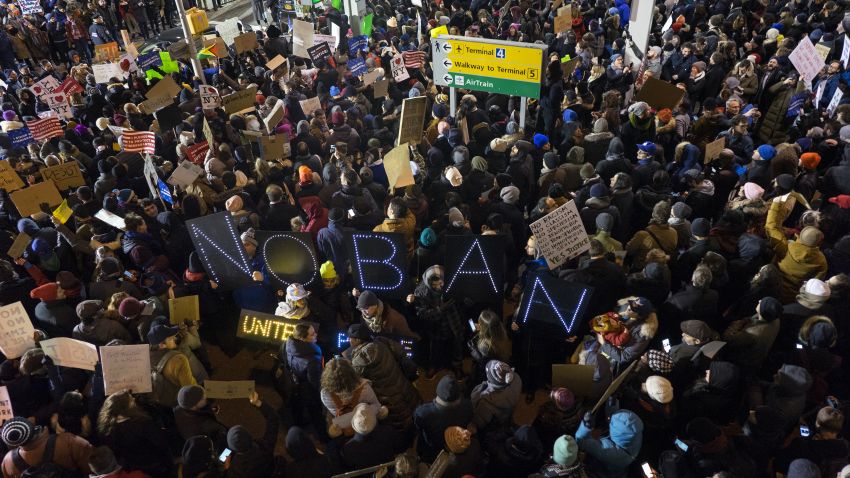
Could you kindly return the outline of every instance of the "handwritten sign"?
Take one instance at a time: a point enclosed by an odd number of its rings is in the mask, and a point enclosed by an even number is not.
[[[187,160],[183,160],[177,167],[167,181],[171,185],[185,188],[192,184],[199,175],[203,174],[203,169],[199,166],[194,164]]]
[[[848,66],[848,60],[850,60],[850,36],[845,34],[842,51],[841,57],[840,59],[845,68]]]
[[[216,25],[215,29],[220,35],[224,42],[229,45],[233,44],[235,40],[240,34],[238,18],[231,18]]]
[[[312,116],[316,111],[321,109],[321,105],[320,101],[318,97],[313,97],[305,100],[300,101],[300,103],[302,110],[305,115]]]
[[[708,164],[719,157],[725,147],[725,139],[726,138],[722,137],[705,145],[705,153],[704,164]]]
[[[120,50],[117,42],[111,42],[94,46],[94,62],[110,62],[118,60],[120,56]]]
[[[313,46],[318,45],[322,43],[327,43],[329,48],[332,53],[336,50],[336,46],[338,41],[338,37],[333,35],[315,34],[313,36]]]
[[[825,62],[831,50],[831,48],[825,45],[819,43],[819,44],[815,45],[815,48],[817,52],[821,57]]]
[[[95,218],[98,219],[107,224],[121,230],[125,230],[126,226],[124,219],[122,217],[108,211],[104,209],[100,209],[95,215]]]
[[[427,110],[427,98],[423,96],[404,99],[402,106],[401,117],[397,142],[399,144],[406,143],[419,144],[423,136],[423,127]]]
[[[18,3],[21,9],[21,13],[24,15],[31,15],[39,13],[44,13],[39,0],[19,0]]]
[[[554,26],[554,33],[560,33],[566,31],[570,29],[572,20],[571,15],[559,15],[555,17]]]
[[[7,255],[14,259],[21,257],[30,243],[32,239],[30,236],[23,232],[18,234],[7,252]]]
[[[299,20],[292,20],[293,42],[293,55],[305,58],[309,58],[308,48],[314,45],[314,28],[312,23]]]
[[[52,207],[58,206],[62,202],[62,198],[58,190],[52,181],[45,181],[13,192],[9,195],[23,218],[41,212],[39,205],[45,203]]]
[[[390,150],[383,158],[383,162],[389,185],[391,189],[396,189],[415,184],[414,178],[410,164],[409,143],[404,143]]]
[[[44,181],[53,180],[57,188],[61,191],[82,186],[86,184],[85,179],[76,161],[72,161],[44,169],[41,172]]]
[[[224,110],[228,114],[235,114],[247,110],[251,110],[255,109],[257,86],[252,86],[252,87],[221,97],[221,104]]]
[[[590,249],[589,239],[574,201],[572,200],[531,224],[530,227],[537,240],[537,244],[551,270],[573,258]]]
[[[8,390],[6,386],[2,386],[0,389],[0,424],[4,423],[14,417],[14,413],[9,395]]]
[[[169,299],[169,316],[171,324],[181,324],[187,321],[200,322],[199,305],[199,300],[197,295],[192,295],[171,299]]]
[[[266,63],[266,66],[269,70],[274,71],[280,67],[286,64],[286,59],[282,55],[278,54],[273,58]]]
[[[0,350],[8,359],[19,358],[28,350],[35,347],[35,343],[33,339],[34,329],[33,325],[28,315],[21,302],[19,301],[12,304],[0,307]]]
[[[262,155],[267,159],[284,159],[289,157],[291,153],[291,149],[288,137],[286,134],[279,134],[277,135],[260,137],[260,144]]]
[[[147,393],[152,391],[150,355],[150,346],[146,344],[133,345],[103,346],[99,348],[102,365],[104,388],[107,395],[130,389],[134,393]]]
[[[288,319],[270,314],[244,309],[242,309],[239,320],[237,330],[237,337],[243,338],[256,341],[278,345],[286,341],[294,333],[296,324],[305,323],[311,325],[318,331],[318,324],[301,320]]]
[[[95,77],[95,81],[100,84],[105,84],[110,82],[114,78],[121,78],[124,76],[120,66],[118,63],[99,63],[91,65]]]
[[[0,187],[4,188],[8,192],[14,191],[24,187],[23,181],[7,160],[2,160],[0,163]]]
[[[59,337],[40,341],[40,345],[45,354],[53,360],[55,365],[72,368],[94,371],[99,359],[96,346],[90,343],[65,337]]]
[[[251,51],[258,47],[257,36],[253,31],[250,31],[237,36],[234,39],[234,46],[237,54]]]
[[[796,48],[789,54],[789,59],[795,68],[805,79],[807,85],[811,85],[811,80],[814,79],[824,66],[824,61],[811,41],[808,36],[804,36],[798,44]]]
[[[204,383],[205,394],[207,399],[232,399],[249,398],[255,390],[255,383],[253,380],[237,381],[225,381],[205,380]]]
[[[200,85],[199,87],[201,102],[202,109],[214,109],[220,107],[221,103],[221,99],[218,91],[215,87],[207,85]]]
[[[840,89],[836,89],[836,90],[827,107],[827,112],[829,116],[833,116],[832,115],[843,97],[843,93]]]
[[[380,80],[372,84],[373,90],[373,99],[382,98],[386,97],[388,94],[389,80],[385,79]]]

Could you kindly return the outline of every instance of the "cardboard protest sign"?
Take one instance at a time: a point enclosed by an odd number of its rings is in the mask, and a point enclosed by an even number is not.
[[[684,91],[672,84],[664,81],[653,78],[648,78],[644,83],[640,90],[635,97],[635,101],[643,101],[650,105],[654,109],[658,110],[666,108],[675,109],[684,95]]]
[[[427,105],[428,101],[426,97],[421,96],[413,98],[405,98],[402,105],[401,118],[397,142],[398,144],[407,143],[416,144],[420,143],[424,132],[424,123],[427,111]]]
[[[111,79],[114,78],[120,79],[124,76],[119,64],[117,63],[99,63],[91,65],[93,73],[95,77],[95,81],[100,84],[105,84],[110,83]]]
[[[808,36],[803,36],[797,46],[788,57],[792,64],[801,76],[805,76],[805,81],[807,85],[811,85],[811,81],[819,74],[824,65],[824,60],[820,55]]]
[[[60,84],[58,80],[52,75],[49,75],[34,83],[30,89],[39,99],[43,98],[47,95],[53,93]]]
[[[120,50],[117,42],[111,42],[103,44],[94,45],[94,62],[112,62],[117,60],[120,56]]]
[[[214,135],[212,131],[208,121],[207,121],[206,117],[204,117],[202,123],[202,129],[203,137],[208,141],[213,141],[214,139]]]
[[[282,55],[278,54],[273,58],[266,63],[266,68],[272,71],[274,71],[280,67],[286,64],[286,59]]]
[[[567,364],[552,364],[552,386],[558,388],[562,387],[571,390],[576,396],[585,397],[592,397],[594,390],[594,382],[593,378],[595,371],[595,367],[591,365]]]
[[[571,259],[590,249],[590,242],[577,208],[572,200],[531,224],[530,227],[537,240],[538,246],[551,270]]]
[[[406,270],[406,259],[407,249],[403,234],[395,233],[355,232],[346,235],[346,244],[352,267],[355,286],[361,290],[371,290],[380,296],[391,298],[404,298],[408,292]]]
[[[145,95],[146,98],[153,99],[166,96],[172,98],[177,97],[183,89],[169,76],[165,76],[156,83]]]
[[[105,393],[108,395],[130,389],[134,394],[152,392],[151,366],[150,359],[150,346],[145,344],[127,345],[103,346],[99,347]]]
[[[705,152],[704,164],[708,164],[719,157],[725,147],[725,138],[721,137],[707,144],[706,143]]]
[[[59,366],[94,371],[99,359],[96,345],[90,343],[65,337],[61,337],[41,341],[39,345],[47,356],[53,360],[54,364]]]
[[[108,224],[120,230],[125,230],[126,226],[123,218],[111,212],[104,209],[100,209],[95,215],[95,217],[103,222]]]
[[[383,74],[379,70],[375,69],[375,70],[366,73],[363,77],[363,86],[367,86],[371,85],[377,81],[377,79]]]
[[[68,203],[68,199],[64,199],[56,209],[52,212],[52,216],[59,220],[61,224],[65,224],[70,218],[73,214],[73,210]]]
[[[209,151],[209,145],[208,141],[202,141],[192,145],[187,148],[187,158],[190,162],[199,166],[203,166],[205,162],[206,157]]]
[[[214,109],[220,107],[221,103],[221,99],[218,91],[215,87],[207,85],[200,85],[199,89],[202,109]]]
[[[373,83],[373,99],[384,98],[388,95],[389,80],[383,79]]]
[[[576,328],[582,320],[592,294],[593,289],[582,285],[553,277],[547,270],[533,272],[527,279],[526,285],[523,291],[519,310],[517,314],[517,320],[520,324],[532,326],[554,336],[566,336],[573,335]]]
[[[273,107],[267,116],[263,120],[268,134],[273,134],[275,129],[279,124],[283,118],[285,114],[285,105],[282,100],[278,99],[278,100]]]
[[[150,131],[126,131],[122,137],[123,150],[129,152],[136,152],[150,154],[154,154],[156,141],[155,133]]]
[[[7,359],[19,358],[28,350],[35,347],[33,336],[35,330],[29,316],[20,301],[0,307],[0,350]]]
[[[82,186],[86,184],[85,180],[77,162],[72,160],[66,163],[43,169],[41,172],[44,181],[53,180],[57,188],[61,191]]]
[[[235,114],[247,110],[251,110],[255,109],[257,86],[252,86],[252,87],[221,97],[221,103],[222,107],[227,114]]]
[[[391,190],[401,188],[415,183],[410,163],[409,143],[403,143],[386,153],[383,159],[383,163]]]
[[[24,187],[24,182],[18,174],[12,167],[8,160],[2,160],[0,163],[0,188],[2,188],[9,192],[15,191]]]
[[[260,143],[261,153],[265,159],[285,159],[289,157],[291,153],[291,149],[288,137],[285,133],[272,136],[260,136]]]
[[[570,29],[572,25],[572,20],[571,15],[558,15],[554,21],[554,33],[558,34],[559,33],[566,31]]]
[[[314,29],[312,23],[299,20],[292,20],[292,27],[293,35],[292,39],[293,55],[305,58],[309,58],[309,53],[306,49],[314,45],[313,41]]]
[[[319,264],[311,235],[305,232],[279,231],[255,231],[255,238],[258,242],[258,252],[261,256],[271,277],[277,288],[285,290],[287,286],[294,282],[308,287],[318,280],[318,274]]]
[[[314,112],[321,109],[321,105],[320,100],[318,96],[304,100],[300,101],[300,103],[302,110],[305,115],[313,115]]]
[[[237,381],[224,381],[204,380],[205,397],[209,399],[231,399],[250,398],[255,390],[255,383],[253,380]]]
[[[0,424],[2,424],[14,417],[14,413],[11,401],[8,390],[6,386],[2,386],[0,389]]]
[[[12,148],[19,149],[26,148],[27,145],[35,141],[33,137],[31,132],[28,127],[24,127],[8,131],[7,134],[12,144]]]
[[[129,34],[129,33],[126,29],[122,29],[120,32],[122,38],[122,42],[126,51],[134,58],[139,58],[139,53]]]
[[[204,173],[203,169],[199,166],[194,164],[187,160],[184,160],[176,167],[167,181],[168,184],[185,188],[192,184],[198,176]]]
[[[233,220],[229,212],[223,212],[200,217],[187,222],[187,227],[196,250],[210,278],[218,283],[220,290],[226,291],[253,283],[252,274],[253,270]]]
[[[240,35],[239,22],[239,18],[230,18],[214,26],[215,30],[219,33],[223,41],[228,45],[234,44],[236,38]]]
[[[168,96],[158,96],[158,97],[151,99],[146,100],[140,103],[139,106],[142,111],[147,114],[152,114],[166,107],[174,104],[175,98]]]
[[[56,137],[64,137],[64,132],[58,119],[54,117],[48,117],[37,120],[27,121],[26,124],[32,136],[35,140],[40,141]]]
[[[329,44],[325,42],[312,46],[307,49],[308,54],[312,62],[316,63],[317,62],[324,61],[328,58],[332,56],[332,53]]]
[[[16,259],[22,256],[32,239],[30,236],[22,232],[17,235],[12,244],[6,254],[13,259]]]
[[[239,35],[234,38],[234,47],[237,54],[251,51],[258,47],[257,36],[253,31],[250,31]]]
[[[19,0],[18,4],[20,7],[22,15],[31,15],[35,14],[44,13],[39,0]]]
[[[592,410],[592,413],[596,413],[598,409],[603,406],[610,396],[612,396],[626,380],[640,361],[635,360],[622,372],[612,382],[597,402]]]
[[[318,331],[320,326],[316,323],[302,320],[288,319],[270,314],[246,309],[242,309],[240,313],[237,329],[237,337],[264,343],[279,345],[287,340],[293,333],[296,325],[303,323],[311,325]]]
[[[26,217],[41,212],[39,205],[46,202],[51,208],[57,206],[62,202],[62,198],[53,181],[45,181],[13,192],[9,195],[17,208],[21,217]]]
[[[446,240],[445,267],[443,294],[459,301],[467,297],[479,303],[500,303],[503,296],[505,259],[504,248],[504,241],[500,236],[466,235],[447,235]]]
[[[154,113],[154,115],[159,125],[161,131],[169,130],[174,128],[182,122],[183,118],[183,112],[177,104],[173,103],[160,109]]]
[[[169,313],[169,319],[171,324],[179,325],[187,321],[200,322],[199,302],[197,294],[183,297],[168,299]]]

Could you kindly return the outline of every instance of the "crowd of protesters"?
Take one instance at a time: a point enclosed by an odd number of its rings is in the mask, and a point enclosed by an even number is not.
[[[638,51],[627,34],[635,2],[596,0],[568,3],[571,24],[558,33],[554,29],[563,2],[369,1],[368,51],[348,52],[349,23],[338,2],[314,3],[307,13],[318,34],[342,32],[331,58],[314,62],[302,56],[278,3],[254,2],[255,18],[262,25],[256,50],[202,57],[204,81],[223,95],[256,86],[255,107],[237,114],[200,106],[200,79],[183,58],[172,74],[156,68],[98,82],[92,63],[95,45],[154,35],[175,23],[172,1],[99,0],[95,3],[42,0],[33,14],[32,1],[1,3],[0,155],[26,186],[39,184],[45,168],[76,161],[87,184],[63,192],[73,216],[39,213],[22,217],[8,190],[0,189],[0,250],[7,251],[21,233],[31,238],[22,256],[0,261],[0,305],[22,302],[35,328],[35,347],[0,363],[0,385],[6,387],[15,416],[2,424],[2,477],[321,477],[385,464],[396,477],[850,477],[850,451],[844,414],[850,389],[843,362],[850,350],[850,77],[848,66],[850,20],[844,0],[656,1],[647,51]],[[546,45],[540,95],[522,108],[518,97],[460,89],[454,116],[448,89],[433,83],[430,32],[445,27],[448,34]],[[235,336],[241,308],[301,321],[277,351],[274,388],[284,405],[274,408],[255,392],[248,399],[265,423],[262,437],[222,419],[202,385],[214,373],[208,348],[217,347],[228,355],[264,346]],[[101,364],[94,371],[58,366],[38,343],[62,336],[101,346],[149,344],[153,392],[106,394]],[[494,235],[504,242],[502,300],[493,305],[445,297],[447,236]],[[352,231],[402,233],[411,287],[403,300],[356,288],[345,235]],[[226,291],[215,281],[194,246],[185,222],[216,213],[230,214],[251,265],[253,284]],[[535,273],[593,289],[585,312],[568,332],[545,333],[516,313]],[[310,232],[319,259],[321,282],[276,289],[259,254],[257,231]],[[551,270],[529,225],[573,200],[589,239],[589,251]],[[391,188],[382,157],[396,146],[404,99],[427,98],[422,135],[408,150],[415,185]],[[60,136],[16,146],[16,130],[55,114],[33,85],[50,76],[79,83]],[[164,182],[203,140],[210,146],[197,179],[161,197],[146,181],[146,161]],[[165,128],[143,104],[146,92],[169,74],[178,86],[179,125]],[[594,371],[584,390],[553,386],[552,364],[585,364]],[[799,74],[790,57],[804,39],[817,46],[825,66],[814,78]],[[636,99],[655,79],[680,88],[683,100],[666,109]],[[168,299],[198,295],[201,321],[171,325]],[[121,133],[150,130],[157,135],[154,156],[122,151]],[[354,55],[389,83],[385,97],[345,67]],[[259,147],[266,130],[289,138],[289,158],[273,159]],[[94,216],[103,209],[124,219],[122,230]],[[277,125],[265,121],[281,101],[285,112]],[[390,62],[402,58],[404,79],[395,80]],[[320,108],[305,112],[302,101],[318,97]],[[282,69],[263,66],[280,55],[287,61]],[[625,372],[625,379],[609,398],[605,391]],[[398,336],[415,341],[412,354],[397,341]],[[337,349],[338,333],[347,334],[349,344]],[[422,385],[429,381],[437,396],[425,396]]]

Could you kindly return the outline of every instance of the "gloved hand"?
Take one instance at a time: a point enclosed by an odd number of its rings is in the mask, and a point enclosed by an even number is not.
[[[595,420],[595,416],[592,412],[588,411],[584,414],[582,421],[582,422],[588,429],[592,429],[594,426]]]

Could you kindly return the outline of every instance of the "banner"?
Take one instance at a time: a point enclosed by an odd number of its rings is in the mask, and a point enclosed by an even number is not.
[[[57,188],[61,191],[82,186],[87,184],[77,162],[73,160],[72,161],[55,166],[43,169],[41,172],[44,181],[53,180]]]
[[[44,181],[13,192],[9,195],[17,208],[21,217],[26,217],[41,212],[40,203],[46,203],[51,207],[58,206],[62,201],[61,195],[52,181]]]
[[[39,344],[45,354],[52,359],[55,365],[64,367],[75,368],[94,371],[95,367],[99,360],[97,348],[94,344],[82,341],[63,337],[39,341]]]
[[[200,85],[199,87],[201,102],[202,109],[213,109],[217,108],[221,106],[221,99],[218,91],[215,87],[207,85]]]
[[[406,273],[407,254],[406,242],[403,235],[398,233],[355,232],[346,234],[346,244],[356,287],[361,290],[371,290],[380,296],[391,298],[404,298],[409,291]]]
[[[546,260],[549,269],[555,269],[571,259],[589,250],[590,246],[589,239],[574,201],[572,200],[532,223],[530,227],[537,241],[538,247]]]
[[[35,140],[40,141],[56,137],[60,137],[64,138],[64,133],[58,118],[53,117],[50,117],[37,120],[29,121],[26,124],[32,135]]]
[[[288,319],[271,314],[245,309],[241,309],[236,336],[241,338],[264,343],[279,345],[287,340],[293,333],[296,325],[303,323],[312,325],[317,332],[320,326],[316,323],[302,320]]]
[[[427,106],[428,100],[425,96],[404,99],[401,112],[401,117],[397,141],[398,145],[404,143],[419,144],[424,134],[424,124],[427,112]]]
[[[446,239],[444,284],[443,291],[444,295],[458,300],[462,300],[467,297],[479,303],[500,303],[504,293],[504,279],[505,257],[504,248],[505,240],[498,235],[447,235]]]
[[[725,137],[721,137],[707,144],[706,143],[705,152],[704,164],[708,164],[719,157],[725,147]]]
[[[150,154],[154,154],[156,143],[155,133],[150,131],[126,131],[122,137],[122,149],[127,152],[134,152]]]
[[[227,114],[235,114],[245,110],[251,110],[255,109],[257,86],[252,86],[252,87],[221,97],[221,103],[222,107]]]
[[[11,165],[8,160],[2,160],[0,163],[0,188],[2,188],[9,192],[15,191],[24,187],[25,185],[21,178]]]
[[[187,149],[187,158],[190,162],[199,166],[203,167],[207,155],[209,151],[209,145],[208,141],[203,141],[189,146]]]
[[[219,284],[219,290],[226,291],[252,284],[252,266],[240,238],[239,233],[229,212],[222,212],[201,217],[188,221],[186,225],[196,250],[210,278]]]
[[[0,350],[7,359],[13,359],[21,357],[28,350],[35,347],[35,343],[33,338],[35,330],[30,318],[20,301],[0,307]]]
[[[282,55],[278,54],[273,58],[266,63],[266,68],[272,71],[276,70],[280,67],[286,65],[286,59]]]
[[[22,256],[31,242],[31,237],[25,233],[22,232],[17,235],[14,240],[7,252],[7,255],[13,259],[16,259]]]
[[[135,394],[152,392],[150,353],[150,347],[147,343],[137,345],[126,345],[104,346],[99,347],[103,373],[103,381],[106,395],[108,395],[126,390],[130,390]]]
[[[178,325],[187,321],[191,321],[196,323],[200,322],[199,303],[199,299],[197,295],[168,299],[169,313],[169,319],[171,324]]]
[[[593,397],[595,385],[593,378],[595,371],[595,367],[591,365],[567,364],[552,364],[552,386],[558,388],[562,387],[567,388],[577,396],[582,397]]]
[[[250,398],[255,390],[255,383],[253,380],[237,381],[223,381],[205,380],[204,385],[205,395],[207,399],[231,399]]]
[[[215,27],[215,29],[220,35],[225,44],[232,45],[237,37],[240,35],[239,23],[240,23],[238,18],[231,18],[219,23]]]

